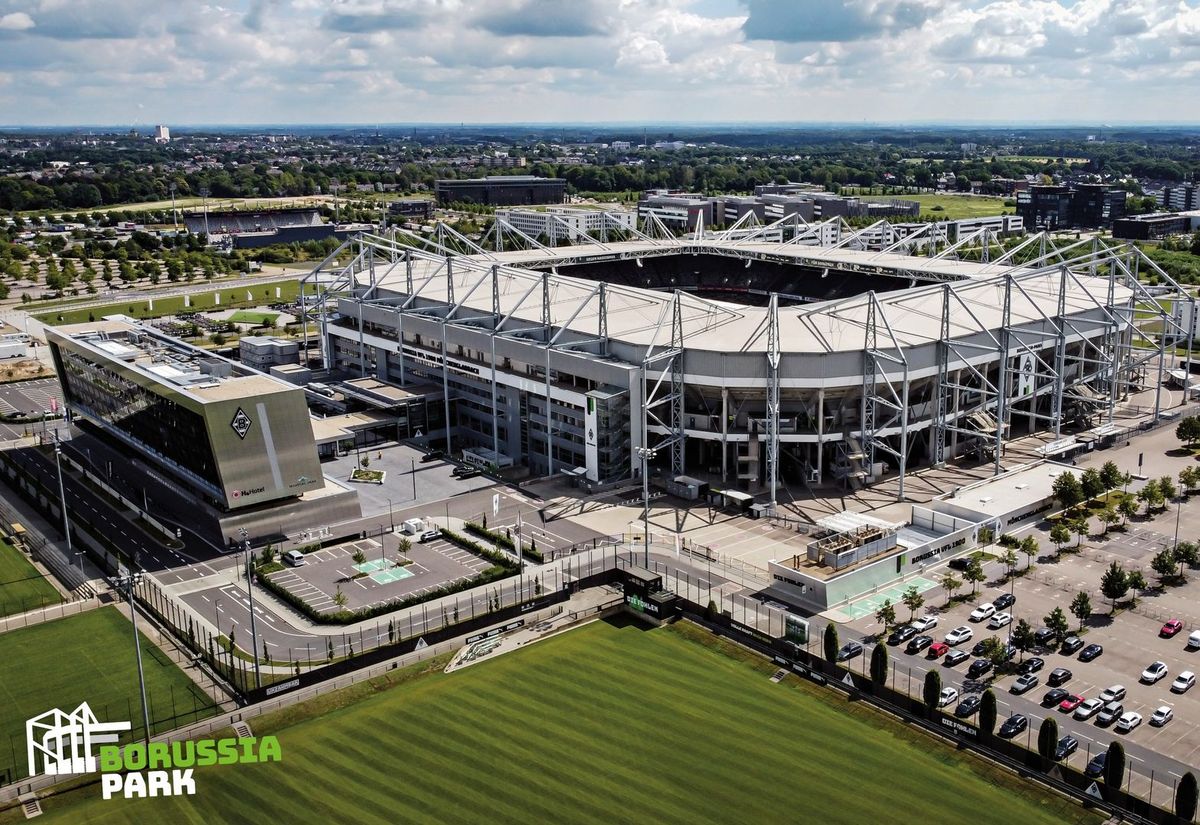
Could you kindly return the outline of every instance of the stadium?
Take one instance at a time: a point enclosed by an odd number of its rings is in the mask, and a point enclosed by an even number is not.
[[[363,376],[439,392],[449,429],[423,435],[538,475],[573,475],[593,491],[639,479],[644,472],[694,476],[769,499],[771,507],[796,492],[832,484],[853,490],[884,478],[896,479],[900,499],[909,470],[963,456],[1000,465],[1006,441],[1026,433],[1103,426],[1138,392],[1152,388],[1157,413],[1167,339],[1187,337],[1173,308],[1195,301],[1137,250],[1095,238],[1063,241],[1038,233],[1006,247],[986,228],[950,243],[937,225],[895,227],[883,221],[856,231],[839,218],[811,225],[794,216],[761,226],[744,221],[724,231],[697,230],[681,238],[651,221],[636,229],[581,235],[570,245],[547,247],[498,219],[478,243],[441,224],[429,236],[359,234],[317,267],[301,284],[324,307],[320,347],[332,375]]]

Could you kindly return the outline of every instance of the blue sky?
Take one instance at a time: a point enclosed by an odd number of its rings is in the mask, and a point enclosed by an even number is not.
[[[1176,122],[1200,120],[1200,0],[599,0],[232,0],[222,5],[187,0],[0,0],[0,124],[63,124],[600,121],[968,121]]]

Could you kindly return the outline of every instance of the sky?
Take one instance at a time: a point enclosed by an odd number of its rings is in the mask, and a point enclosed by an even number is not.
[[[1175,123],[1200,121],[1200,0],[621,0],[228,0],[222,5],[193,0],[0,0],[0,123],[8,125],[73,125],[502,122],[968,122]]]

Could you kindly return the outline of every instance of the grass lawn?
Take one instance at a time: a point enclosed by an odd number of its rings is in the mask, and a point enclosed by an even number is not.
[[[1004,207],[1004,198],[987,196],[947,194],[920,194],[883,197],[873,196],[864,200],[883,201],[894,199],[915,200],[921,204],[920,212],[921,216],[950,220],[994,215],[1014,212],[1013,207]]]
[[[279,317],[279,313],[266,311],[242,310],[238,310],[230,316],[229,320],[234,323],[251,324],[258,326],[273,322]]]
[[[142,727],[136,662],[131,643],[131,626],[126,616],[115,607],[104,607],[74,616],[0,634],[0,777],[15,767],[18,778],[26,774],[24,721],[51,708],[73,709],[86,700],[101,720],[130,721],[134,737]],[[211,715],[206,708],[210,701],[175,664],[169,661],[152,643],[142,638],[142,655],[153,728],[166,730]],[[173,713],[180,716],[178,723],[170,723]]]
[[[63,308],[37,314],[38,319],[51,325],[85,323],[112,314],[123,314],[142,319],[176,315],[185,311],[201,311],[240,306],[253,306],[280,301],[287,302],[295,299],[299,293],[299,282],[295,280],[265,282],[236,288],[222,287],[217,281],[211,290],[195,293],[190,296],[190,307],[184,307],[184,295],[168,296],[154,299],[152,309],[149,301],[143,299],[127,302],[117,302],[107,305],[78,309]],[[220,305],[215,303],[215,293],[220,293]],[[280,296],[276,298],[275,289],[280,289]],[[272,313],[249,313],[253,315]],[[247,299],[247,292],[252,296]]]
[[[377,681],[317,699],[314,708],[295,707],[251,723],[257,734],[274,733],[282,744],[283,762],[196,769],[196,796],[104,802],[96,785],[43,801],[46,823],[239,822],[252,810],[279,822],[769,823],[973,822],[1031,825],[1101,820],[1070,803],[1054,798],[860,706],[849,705],[794,677],[777,686],[767,681],[774,665],[712,639],[690,624],[652,631],[600,622],[454,674],[397,671],[390,691]]]
[[[56,589],[44,579],[22,553],[7,543],[0,540],[0,616],[6,616],[61,602],[61,597]]]

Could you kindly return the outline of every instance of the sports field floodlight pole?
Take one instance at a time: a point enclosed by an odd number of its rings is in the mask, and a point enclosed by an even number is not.
[[[198,190],[202,198],[205,230],[206,241],[211,243],[211,238],[209,229],[207,201],[210,191],[208,186],[203,186]]]
[[[136,619],[137,611],[134,596],[134,587],[141,582],[143,575],[142,571],[125,571],[113,579],[114,583],[119,589],[123,586],[130,606],[134,643],[138,673],[144,728],[144,738],[147,743],[151,737],[151,730],[149,717],[143,665]]]
[[[58,437],[58,433],[56,429],[54,448],[55,460],[57,471],[64,530],[68,554],[68,561],[73,550],[70,530],[70,526],[61,467],[61,447]],[[81,554],[80,559],[81,571],[83,568],[83,560]]]
[[[650,545],[648,523],[649,499],[648,470],[648,461],[656,457],[656,449],[644,447],[637,447],[637,454],[642,460],[643,512],[642,516],[644,539],[644,566],[649,570],[649,549]]]
[[[252,638],[252,652],[255,671],[255,678],[256,688],[261,688],[261,676],[254,610],[253,590],[251,573],[250,544],[248,537],[248,532],[246,528],[239,528],[239,534],[243,541],[244,564],[247,581],[247,589],[249,596],[250,617]]]

